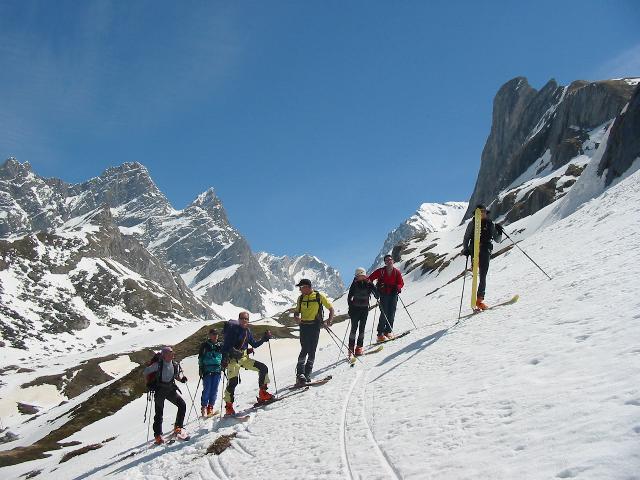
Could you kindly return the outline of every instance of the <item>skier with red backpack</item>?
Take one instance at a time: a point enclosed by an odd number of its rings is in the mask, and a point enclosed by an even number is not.
[[[155,413],[153,425],[154,443],[158,445],[164,443],[162,435],[163,412],[165,399],[177,406],[178,410],[174,426],[173,435],[178,439],[184,440],[188,438],[183,430],[183,426],[186,409],[186,404],[178,392],[180,391],[176,384],[176,380],[186,384],[188,378],[184,375],[179,363],[174,360],[175,355],[171,346],[164,346],[161,351],[155,355],[148,366],[144,369],[143,374],[146,380],[148,390],[154,392],[155,406]]]
[[[393,257],[388,254],[384,256],[385,266],[376,270],[369,275],[369,280],[373,282],[377,280],[377,288],[380,296],[379,299],[381,313],[379,323],[377,329],[377,338],[378,342],[383,342],[394,338],[392,333],[398,299],[398,297],[404,285],[404,281],[401,273],[397,268],[393,266]]]
[[[228,383],[224,393],[225,411],[225,416],[235,416],[236,413],[233,406],[235,389],[239,381],[240,368],[259,372],[258,380],[259,390],[257,399],[258,403],[267,403],[275,398],[268,390],[269,381],[268,368],[264,363],[249,358],[249,354],[253,353],[253,349],[258,347],[272,338],[271,331],[266,331],[260,340],[255,340],[248,327],[249,319],[249,313],[244,311],[239,314],[238,321],[230,321],[225,324],[223,332],[224,338],[222,349],[222,368],[226,370],[227,379]]]
[[[360,267],[356,269],[354,279],[349,289],[347,297],[348,313],[351,320],[351,326],[348,345],[349,355],[359,356],[363,354],[363,347],[365,328],[369,310],[369,301],[372,294],[377,300],[379,296],[372,282],[367,278],[365,269]],[[357,347],[356,344],[356,331],[358,331],[357,340]]]

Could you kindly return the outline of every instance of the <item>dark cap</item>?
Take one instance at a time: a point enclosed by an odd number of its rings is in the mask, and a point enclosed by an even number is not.
[[[394,259],[393,258],[391,254],[386,254],[383,258],[383,260],[386,260],[388,258]]]
[[[477,204],[475,208],[476,209],[487,210],[486,206],[483,204]]]
[[[308,286],[311,287],[312,285],[311,281],[308,279],[301,279],[297,285],[296,283],[296,287],[304,286]]]
[[[209,335],[218,335],[218,330],[214,328],[211,328],[209,331]]]

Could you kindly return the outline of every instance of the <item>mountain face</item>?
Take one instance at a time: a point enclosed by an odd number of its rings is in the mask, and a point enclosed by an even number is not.
[[[494,99],[491,131],[482,153],[481,164],[474,190],[464,217],[469,219],[476,204],[483,203],[490,206],[494,218],[503,217],[509,223],[532,214],[563,196],[580,175],[596,150],[605,131],[630,99],[637,84],[635,79],[608,80],[595,82],[576,81],[567,86],[560,86],[552,79],[539,91],[531,87],[525,78],[519,76],[502,86]]]
[[[420,207],[414,214],[389,233],[381,249],[370,268],[369,272],[383,264],[383,257],[393,251],[394,247],[411,238],[420,235],[424,235],[428,233],[446,230],[452,228],[460,223],[467,208],[467,202],[447,202],[443,204],[431,203],[424,203]]]
[[[301,278],[309,278],[312,282],[313,288],[318,290],[333,298],[337,297],[343,293],[345,288],[339,272],[316,257],[306,254],[298,257],[280,256],[275,256],[264,252],[256,253],[256,258],[266,273],[273,288],[290,298],[293,303],[299,294],[295,285]]]
[[[212,318],[216,314],[193,294],[179,276],[167,269],[165,265],[147,251],[134,237],[122,235],[107,207],[78,216],[56,228],[6,240],[0,240],[0,330],[3,345],[24,349],[34,347],[46,351],[50,349],[46,335],[61,335],[69,340],[66,351],[87,351],[116,333],[148,328],[161,323],[174,323],[195,318]]]
[[[212,188],[204,192],[183,210],[175,210],[150,177],[148,170],[140,162],[127,163],[108,169],[101,175],[79,184],[71,185],[57,179],[45,179],[35,174],[28,163],[21,164],[11,157],[0,168],[0,238],[22,236],[41,231],[51,230],[106,205],[110,208],[113,221],[124,235],[133,236],[154,256],[171,270],[180,274],[188,287],[201,299],[209,305],[221,305],[227,302],[253,312],[266,312],[269,302],[264,299],[279,295],[270,282],[287,283],[289,276],[281,281],[266,272],[253,254],[246,240],[229,222],[222,204]],[[338,275],[336,283],[327,282],[323,287],[332,292],[343,287]],[[320,277],[326,265],[318,263]]]

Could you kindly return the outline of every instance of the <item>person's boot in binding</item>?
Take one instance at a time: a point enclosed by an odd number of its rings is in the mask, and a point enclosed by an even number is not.
[[[484,303],[484,297],[477,297],[476,303],[476,307],[480,310],[485,310],[489,307]]]
[[[259,403],[265,403],[270,401],[274,398],[273,394],[272,394],[267,391],[268,385],[264,385],[260,387],[259,394],[257,398]]]
[[[226,402],[225,405],[225,415],[230,416],[234,416],[236,413],[234,409],[233,404],[232,402]]]

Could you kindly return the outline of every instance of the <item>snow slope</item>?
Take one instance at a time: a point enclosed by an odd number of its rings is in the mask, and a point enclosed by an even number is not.
[[[41,477],[146,479],[205,478],[241,479],[268,478],[520,479],[563,478],[596,479],[640,479],[640,387],[636,379],[640,366],[640,304],[635,293],[640,277],[640,216],[635,213],[640,200],[640,172],[636,172],[565,218],[537,231],[519,245],[547,269],[553,280],[549,281],[515,248],[493,260],[488,281],[492,301],[520,293],[520,302],[465,319],[456,325],[462,280],[445,285],[432,295],[424,296],[443,282],[437,275],[410,276],[402,296],[419,328],[349,369],[344,363],[336,364],[337,348],[324,333],[316,362],[316,376],[333,374],[333,381],[252,413],[249,423],[233,425],[216,421],[190,422],[193,441],[145,450],[146,427],[142,422],[145,401],[142,397],[113,416],[87,428],[70,438],[90,444],[118,435],[99,449],[58,464],[61,454],[79,446],[53,452],[50,458],[0,469],[3,478],[15,478],[27,472],[42,469]],[[276,341],[272,344],[279,387],[291,381],[296,349],[295,341]],[[248,407],[256,390],[256,374],[247,371],[237,391],[238,408]],[[207,447],[221,434],[237,433],[229,448],[219,456],[205,454]],[[404,311],[397,312],[396,332],[412,326]],[[542,224],[549,207],[528,219],[534,225]],[[165,407],[165,428],[169,428],[175,408]],[[463,258],[454,258],[449,269],[462,271]],[[269,362],[269,352],[267,346],[258,349],[258,358]],[[189,373],[195,370],[195,358],[184,361]],[[334,329],[342,338],[344,323]],[[196,388],[193,374],[189,392]]]

